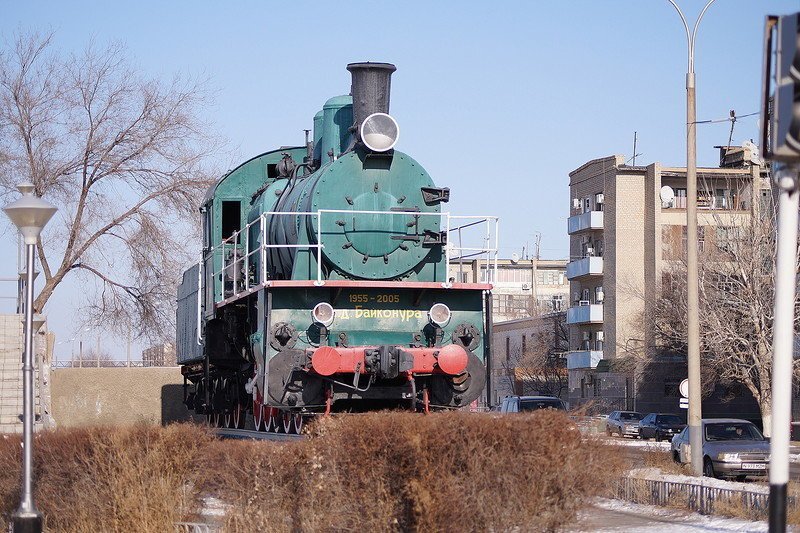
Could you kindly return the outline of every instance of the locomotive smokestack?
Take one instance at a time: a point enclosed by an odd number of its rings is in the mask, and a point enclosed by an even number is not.
[[[356,135],[365,118],[374,113],[388,113],[390,100],[390,82],[391,74],[397,69],[393,64],[385,63],[360,62],[347,64],[347,70],[351,72],[352,80],[351,92],[353,100],[354,124]]]

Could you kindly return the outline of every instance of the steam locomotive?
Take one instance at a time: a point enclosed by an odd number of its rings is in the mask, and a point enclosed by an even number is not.
[[[217,426],[243,428],[250,412],[257,430],[300,433],[307,416],[334,411],[358,411],[402,407],[423,411],[465,407],[480,397],[487,383],[486,365],[490,351],[491,284],[473,279],[458,282],[448,274],[449,265],[458,257],[471,256],[447,244],[453,218],[440,207],[449,200],[449,189],[437,187],[425,169],[410,156],[394,149],[399,136],[399,125],[389,113],[390,81],[395,65],[366,62],[347,65],[352,77],[351,95],[331,97],[314,118],[313,138],[300,146],[279,148],[259,155],[228,172],[211,187],[201,205],[204,243],[201,261],[184,272],[178,291],[177,354],[184,378],[184,404]],[[485,249],[487,263],[480,272],[488,276],[492,250]]]

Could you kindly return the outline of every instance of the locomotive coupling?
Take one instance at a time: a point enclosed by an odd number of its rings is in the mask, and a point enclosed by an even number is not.
[[[401,374],[436,374],[459,375],[466,370],[468,362],[468,354],[465,348],[455,344],[451,344],[441,347],[419,347],[411,348],[385,345],[379,346],[341,347],[322,346],[310,353],[310,371],[323,376],[330,376],[338,373],[357,374],[373,374],[380,378],[392,379]]]

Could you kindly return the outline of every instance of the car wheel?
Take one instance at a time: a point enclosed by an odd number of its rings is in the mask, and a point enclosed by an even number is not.
[[[746,475],[739,475],[734,479],[739,482],[745,482],[747,477]]]
[[[710,458],[706,457],[704,460],[703,471],[703,475],[706,477],[715,478],[717,477],[714,471],[713,464]]]
[[[657,430],[655,433],[654,438],[655,442],[659,443],[660,442],[662,441],[662,437],[659,431]]]
[[[606,428],[606,433],[608,437],[611,437],[613,435],[611,430],[610,428]]]
[[[681,463],[680,459],[680,455],[678,451],[677,450],[673,450],[672,453],[673,460],[674,462],[679,464]]]

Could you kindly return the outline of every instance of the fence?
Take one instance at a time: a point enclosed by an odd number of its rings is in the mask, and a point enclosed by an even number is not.
[[[624,477],[619,485],[618,496],[623,499],[631,502],[663,506],[677,505],[704,514],[713,514],[716,506],[720,505],[729,508],[747,509],[765,516],[768,511],[769,495],[763,492],[723,488],[700,484]],[[789,505],[794,506],[796,502],[794,497],[789,497]]]
[[[51,368],[115,368],[154,367],[175,366],[177,365],[169,365],[157,364],[149,361],[135,360],[131,361],[123,360],[91,359],[72,359],[70,360],[55,360],[51,362]]]

